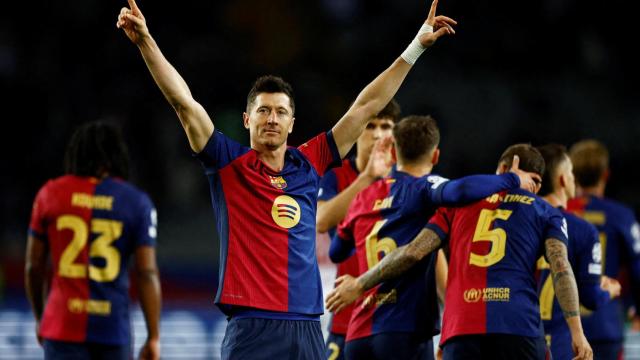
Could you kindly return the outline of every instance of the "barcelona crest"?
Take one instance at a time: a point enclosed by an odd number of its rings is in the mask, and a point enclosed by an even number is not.
[[[269,176],[271,184],[274,188],[279,189],[285,189],[287,186],[287,184],[284,178],[281,176],[273,177],[275,176]]]

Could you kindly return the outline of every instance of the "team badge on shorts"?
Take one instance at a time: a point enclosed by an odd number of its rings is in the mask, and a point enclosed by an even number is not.
[[[287,184],[285,180],[282,176],[269,176],[270,181],[271,185],[272,186],[277,189],[285,189],[287,186]]]

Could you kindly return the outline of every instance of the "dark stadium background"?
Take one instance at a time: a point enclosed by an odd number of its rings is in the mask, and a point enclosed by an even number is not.
[[[62,173],[63,149],[75,126],[86,121],[102,119],[122,124],[133,160],[132,182],[149,192],[159,211],[158,253],[166,301],[210,304],[217,282],[217,244],[207,182],[199,163],[193,159],[178,120],[152,80],[135,46],[115,26],[117,14],[126,1],[67,0],[63,1],[8,2],[0,13],[0,93],[2,97],[0,235],[0,306],[12,306],[22,300],[22,271],[25,241],[32,200],[43,182]],[[434,172],[450,177],[494,170],[497,157],[507,145],[517,142],[530,142],[537,145],[555,141],[567,145],[586,137],[600,139],[610,148],[612,175],[607,194],[632,206],[640,214],[640,191],[635,170],[640,152],[640,101],[636,17],[623,0],[466,1],[440,0],[439,13],[458,19],[457,36],[444,39],[426,52],[409,75],[397,97],[405,114],[433,114],[442,130],[441,161]],[[425,0],[201,1],[138,1],[150,29],[167,58],[185,78],[197,100],[208,110],[218,129],[247,144],[248,134],[240,123],[247,93],[255,77],[269,73],[280,75],[292,83],[297,96],[296,125],[288,143],[296,145],[333,125],[364,86],[388,66],[409,43],[427,14],[428,4]]]

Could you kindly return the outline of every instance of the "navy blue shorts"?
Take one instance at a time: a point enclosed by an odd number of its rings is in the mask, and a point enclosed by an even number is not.
[[[44,339],[43,343],[45,359],[49,360],[62,359],[85,360],[103,359],[106,360],[127,360],[132,359],[132,351],[130,345],[109,345],[107,344],[70,342]]]
[[[533,338],[529,337],[505,334],[479,334],[475,335],[463,335],[450,338],[443,346],[443,360],[478,360],[482,359],[493,360],[510,360],[514,359],[531,360],[545,360],[546,356],[546,343],[543,337]]]
[[[288,320],[253,318],[238,318],[232,317],[228,323],[221,349],[222,359],[315,359],[320,360],[324,358],[324,345],[320,322],[311,320]]]
[[[331,332],[328,337],[326,344],[326,360],[344,360],[345,358],[344,354],[345,348],[345,336]]]
[[[370,359],[394,359],[403,360],[407,359],[418,360],[434,360],[434,351],[432,339],[425,341],[424,338],[410,333],[383,333],[349,341],[346,344],[345,358],[349,360]]]

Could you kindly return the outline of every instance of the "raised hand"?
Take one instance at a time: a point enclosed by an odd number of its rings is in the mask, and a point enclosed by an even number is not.
[[[390,136],[376,140],[367,164],[363,172],[372,178],[377,178],[386,176],[389,172],[394,163],[392,157],[391,151],[393,146],[393,138]]]
[[[515,173],[519,177],[520,181],[520,189],[526,190],[530,192],[535,193],[542,181],[540,175],[533,173],[523,171],[519,169],[519,157],[516,155],[514,155],[510,172]]]
[[[124,31],[127,37],[136,45],[140,43],[144,38],[149,36],[149,31],[147,27],[145,18],[134,0],[128,0],[129,6],[131,8],[124,7],[121,9],[116,26]]]
[[[421,34],[418,38],[421,45],[426,48],[431,46],[441,37],[447,35],[454,35],[455,33],[453,26],[458,24],[455,20],[443,15],[436,16],[436,12],[438,3],[438,0],[434,0],[431,5],[427,19],[425,23],[433,28],[433,32],[428,32]]]
[[[354,277],[349,275],[344,275],[337,278],[335,282],[336,288],[333,289],[328,295],[325,302],[327,309],[332,312],[338,312],[359,298],[362,294],[364,292],[362,287]]]

